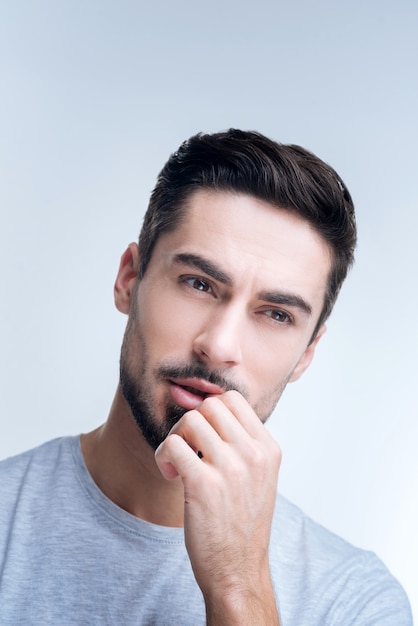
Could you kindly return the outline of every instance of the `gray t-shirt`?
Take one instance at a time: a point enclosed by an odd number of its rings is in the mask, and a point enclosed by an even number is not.
[[[78,436],[54,440],[23,454],[0,463],[0,622],[2,626],[92,625],[197,626],[205,624],[205,610],[201,593],[194,579],[184,542],[183,529],[162,527],[145,522],[120,509],[101,492],[90,477],[82,456]],[[279,496],[272,528],[270,551],[271,571],[283,626],[410,626],[412,622],[408,601],[402,589],[375,555],[355,548],[313,522],[286,500]]]

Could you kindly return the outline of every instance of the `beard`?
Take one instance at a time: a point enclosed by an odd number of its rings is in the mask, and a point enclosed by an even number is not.
[[[122,346],[120,361],[120,385],[123,396],[127,402],[137,426],[145,439],[152,449],[156,450],[169,434],[172,428],[188,410],[173,403],[167,393],[162,419],[156,416],[158,409],[153,393],[156,383],[178,378],[180,379],[195,378],[202,379],[220,387],[225,391],[232,390],[238,390],[245,399],[247,395],[246,390],[241,386],[231,382],[220,371],[212,371],[203,363],[197,360],[188,364],[174,362],[162,364],[151,372],[149,366],[149,360],[144,339],[140,336],[140,349],[142,362],[138,372],[132,372],[128,348],[130,331],[129,322]]]
[[[145,439],[152,449],[156,450],[168,435],[172,427],[179,421],[187,410],[175,405],[167,405],[165,409],[165,415],[160,423],[155,416],[155,409],[147,394],[144,394],[140,381],[131,376],[127,371],[121,368],[120,379],[121,391],[130,409],[137,426]]]

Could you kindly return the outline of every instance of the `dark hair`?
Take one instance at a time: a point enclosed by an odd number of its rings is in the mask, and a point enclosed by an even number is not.
[[[146,212],[139,240],[141,255],[140,277],[144,274],[159,236],[176,228],[186,213],[188,199],[193,192],[201,188],[244,193],[295,213],[310,223],[329,245],[333,256],[323,308],[312,339],[324,321],[328,318],[349,268],[353,264],[356,239],[356,228],[353,202],[346,187],[336,172],[332,168],[310,152],[297,145],[286,145],[275,142],[256,132],[230,129],[216,134],[198,134],[185,141],[176,152],[172,154],[160,173]]]

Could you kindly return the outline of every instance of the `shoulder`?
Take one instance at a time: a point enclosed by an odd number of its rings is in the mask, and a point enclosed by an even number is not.
[[[26,467],[33,463],[46,461],[48,458],[52,460],[62,453],[63,449],[67,447],[68,443],[78,438],[72,437],[61,437],[53,439],[35,447],[13,456],[0,460],[0,472],[9,472],[15,470],[20,467]]]
[[[279,494],[277,499],[272,531],[272,540],[277,541],[279,545],[284,539],[290,552],[304,550],[305,554],[310,554],[314,558],[320,555],[324,558],[335,561],[341,558],[345,559],[351,554],[358,554],[362,552],[340,537],[313,520],[294,504]]]
[[[286,576],[289,596],[309,590],[311,601],[310,610],[321,615],[332,615],[334,620],[330,623],[347,624],[390,624],[395,623],[399,626],[412,624],[409,605],[405,592],[380,559],[373,553],[356,547],[312,520],[297,507],[283,497],[278,496],[271,538],[271,558],[273,579],[276,575]]]
[[[16,498],[18,493],[21,492],[25,485],[31,486],[37,491],[42,488],[45,488],[45,484],[55,475],[57,471],[71,455],[71,448],[76,442],[78,438],[72,437],[63,437],[52,440],[32,449],[0,461],[0,496],[3,501]]]

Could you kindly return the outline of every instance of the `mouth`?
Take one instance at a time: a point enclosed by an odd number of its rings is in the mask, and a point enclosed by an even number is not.
[[[202,379],[191,379],[168,379],[170,395],[175,404],[187,410],[195,409],[206,397],[223,394],[224,390],[217,385],[212,384]]]
[[[193,394],[198,395],[202,397],[202,399],[206,398],[209,394],[208,394],[197,389],[193,387],[185,385],[178,385],[181,387],[185,390]]]

